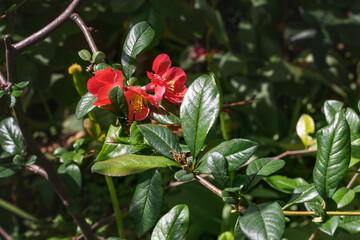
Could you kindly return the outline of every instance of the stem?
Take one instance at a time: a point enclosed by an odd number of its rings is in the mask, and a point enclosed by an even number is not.
[[[313,211],[283,211],[283,214],[286,216],[320,216],[319,214]],[[360,216],[360,212],[342,211],[325,211],[326,215],[333,216]]]
[[[93,53],[97,52],[98,50],[98,49],[94,41],[88,28],[85,24],[81,17],[76,13],[72,13],[74,14],[71,14],[70,19],[74,21],[79,27],[83,33],[85,37],[92,52]]]
[[[14,205],[2,199],[0,199],[0,206],[17,215],[25,219],[33,221],[38,221],[38,219],[21,209]]]
[[[6,240],[13,240],[13,239],[3,228],[2,229],[0,225],[0,235],[4,237],[5,239]]]
[[[346,187],[346,188],[351,189],[356,180],[360,173],[356,173],[351,179],[347,186]],[[356,171],[360,171],[360,167],[359,169]]]
[[[224,139],[228,141],[230,139],[229,137],[228,130],[225,117],[225,112],[222,112],[221,110],[219,117],[220,117],[220,121],[222,133]]]
[[[274,159],[280,159],[288,155],[297,155],[309,153],[315,152],[318,150],[316,149],[304,149],[306,150],[301,150],[287,151],[277,156],[271,158]]]
[[[125,237],[123,224],[122,220],[121,213],[118,200],[115,189],[112,177],[108,176],[105,176],[105,177],[110,195],[112,201],[113,209],[115,213],[115,215],[119,237]]]
[[[220,197],[221,197],[222,193],[222,191],[203,178],[201,176],[197,175],[195,175],[195,178],[204,186]]]

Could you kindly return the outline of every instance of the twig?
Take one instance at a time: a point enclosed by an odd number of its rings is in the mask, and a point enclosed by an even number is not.
[[[0,84],[6,84],[6,79],[2,73],[1,71],[0,73]]]
[[[313,211],[283,211],[283,214],[287,216],[320,216],[319,214]],[[326,211],[325,214],[331,216],[360,216],[360,212],[342,211]]]
[[[354,174],[354,175],[351,179],[346,187],[347,189],[351,189],[357,178],[360,174],[360,173],[358,173]],[[356,171],[360,171],[360,167],[359,169]]]
[[[317,228],[312,234],[309,238],[308,240],[313,240],[318,236],[320,232],[319,228]]]
[[[9,15],[12,13],[17,11],[27,0],[24,0],[22,1],[16,5],[16,7],[10,11],[8,11],[0,17],[0,19],[4,19]]]
[[[4,237],[5,239],[6,240],[13,240],[13,239],[0,225],[0,235]]]
[[[72,15],[71,13],[70,19],[74,21],[79,27],[83,33],[88,44],[93,54],[94,53],[98,51],[98,49],[94,41],[93,37],[92,37],[88,27],[86,25],[82,19],[77,13],[73,13]]]
[[[274,159],[280,159],[288,155],[297,155],[309,153],[315,152],[318,150],[316,149],[304,149],[306,150],[301,150],[287,151],[277,156],[271,158]]]
[[[201,176],[197,175],[195,175],[195,178],[204,186],[220,197],[221,197],[222,193],[222,191],[203,178]]]
[[[64,22],[68,20],[70,15],[75,12],[76,9],[79,4],[82,0],[73,0],[65,10],[54,20],[43,28],[36,32],[19,42],[13,45],[13,46],[17,51],[18,52],[23,52],[23,51],[40,42],[50,35],[50,34],[63,24]]]
[[[256,96],[255,95],[250,98],[250,99],[243,101],[227,104],[228,103],[223,104],[222,108],[223,112],[225,109],[231,108],[235,106],[242,105],[247,105],[247,106],[251,103],[256,99]]]
[[[37,165],[34,164],[26,166],[26,170],[27,168],[30,172],[31,171],[36,174],[40,175],[46,179],[48,180],[48,175],[46,171],[44,169]]]

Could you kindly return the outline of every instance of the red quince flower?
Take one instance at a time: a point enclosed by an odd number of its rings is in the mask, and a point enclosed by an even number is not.
[[[95,76],[94,76],[88,80],[87,85],[88,91],[92,94],[97,98],[96,102],[94,102],[94,105],[99,106],[108,105],[112,104],[108,96],[109,91],[114,87],[116,86],[120,86],[124,91],[123,86],[123,80],[122,73],[120,70],[116,70],[116,73],[113,69],[109,68],[104,69],[106,70],[99,70],[95,72]]]
[[[154,91],[155,93],[154,99],[158,100],[162,100],[163,96],[171,102],[176,103],[181,102],[187,89],[184,85],[187,79],[185,72],[179,67],[171,67],[171,61],[168,55],[164,54],[159,54],[155,59],[153,63],[152,70],[156,73],[147,72],[147,76],[151,79],[151,83],[144,88],[148,91]]]
[[[148,102],[149,102],[158,108],[159,104],[156,99],[148,94],[147,94],[145,90],[141,88],[132,86],[129,86],[128,90],[124,93],[126,99],[128,103],[129,113],[129,121],[128,126],[132,123],[134,119],[138,121],[144,120],[148,115],[150,111],[150,109],[148,106]]]

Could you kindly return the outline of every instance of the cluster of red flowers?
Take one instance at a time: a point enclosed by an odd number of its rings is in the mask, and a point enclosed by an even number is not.
[[[161,54],[154,59],[152,69],[155,73],[147,72],[147,76],[151,79],[151,83],[144,87],[124,86],[123,81],[123,75],[121,71],[108,68],[104,70],[99,70],[95,72],[95,76],[89,79],[87,86],[89,92],[94,95],[97,99],[94,105],[110,109],[106,106],[112,105],[108,95],[108,94],[111,89],[116,86],[120,86],[124,93],[127,103],[128,101],[129,117],[129,125],[134,121],[132,120],[140,121],[145,119],[148,115],[150,111],[148,104],[149,102],[154,106],[158,108],[159,106],[158,100],[159,102],[164,97],[171,102],[176,103],[180,103],[182,100],[187,89],[184,85],[187,79],[185,72],[180,67],[171,67],[171,62],[169,56],[165,54]],[[148,92],[154,92],[154,96],[147,93]]]

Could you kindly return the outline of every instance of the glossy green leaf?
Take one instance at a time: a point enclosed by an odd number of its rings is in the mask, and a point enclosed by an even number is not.
[[[127,117],[128,115],[128,103],[126,99],[123,91],[121,87],[120,86],[116,86],[111,89],[110,90],[108,93],[109,98],[117,113],[118,116],[123,116]]]
[[[23,155],[25,150],[25,144],[23,138],[23,136],[17,122],[16,122],[14,118],[11,117],[7,117],[9,118],[3,119],[0,123],[0,144],[2,149],[7,152],[13,155]]]
[[[337,204],[337,208],[341,208],[351,203],[355,197],[355,191],[351,189],[349,189],[345,187],[340,187],[335,193],[332,198]]]
[[[127,155],[122,155],[108,160],[95,162],[95,163],[92,167],[92,171],[98,173],[103,174],[109,176],[124,176],[132,174],[140,173],[149,169],[167,167],[173,166],[176,167],[180,167],[180,165],[174,161],[164,157],[160,156],[150,156],[130,154],[125,154]]]
[[[6,100],[7,106],[10,108],[14,108],[15,105],[17,100],[15,99],[17,98],[11,95],[7,95]]]
[[[14,84],[13,88],[19,89],[23,89],[29,85],[30,81],[25,81],[21,82]]]
[[[192,180],[194,178],[194,174],[183,169],[178,171],[177,171],[174,176],[176,180],[180,182],[184,182]]]
[[[139,182],[137,186],[134,194],[130,204],[129,213],[132,220],[135,226],[135,232],[138,237],[142,236],[146,232],[155,224],[160,214],[161,209],[163,204],[163,200],[164,192],[162,175],[158,169],[152,169],[145,172],[140,175]]]
[[[186,93],[180,108],[180,112],[181,124],[184,138],[194,159],[198,156],[203,146],[207,134],[217,118],[220,108],[220,95],[213,76],[211,75],[203,75],[199,77],[191,84]]]
[[[138,123],[139,122],[135,121],[131,124],[130,131],[130,143],[133,145],[143,144],[144,140],[144,138],[140,131],[138,127]]]
[[[333,120],[333,119],[337,113],[341,110],[344,104],[342,102],[335,100],[327,100],[326,102],[325,100],[324,106],[323,108],[327,123],[330,124]]]
[[[271,204],[269,203],[259,204],[261,205],[251,204],[250,206],[245,213],[245,214],[240,220],[240,226],[245,235],[250,239],[255,240],[261,239],[265,240],[280,239],[284,231],[285,225],[285,219],[281,208],[279,204],[275,202]]]
[[[351,157],[349,167],[351,167],[360,162],[360,138],[357,139],[351,142]]]
[[[123,66],[123,73],[128,80],[134,72],[136,68],[135,63],[136,65],[136,55],[137,55],[150,45],[155,35],[155,32],[147,22],[140,22],[132,27],[126,38],[124,43],[123,50],[121,58],[121,62]]]
[[[264,179],[270,186],[280,191],[288,194],[292,194],[295,188],[302,185],[306,185],[308,184],[304,179],[300,178],[290,178],[280,175],[273,175],[275,176],[271,176]]]
[[[345,174],[348,168],[350,160],[350,132],[343,110],[335,115],[333,122],[328,126],[322,129],[317,132],[317,152],[316,163],[313,172],[313,178],[315,186],[321,197],[325,199],[328,197],[332,197],[334,190],[337,186]]]
[[[360,119],[357,113],[352,109],[351,108],[347,108],[345,113],[346,119],[348,123],[350,128],[351,138],[353,140],[358,138],[359,137],[358,135],[360,128]]]
[[[111,65],[101,62],[96,64],[95,63],[93,70],[94,68],[94,72],[98,71],[99,70],[105,70],[106,68],[110,68],[114,70],[114,71],[116,70],[115,67],[114,67]]]
[[[175,135],[173,134],[171,130],[165,127],[159,125],[147,124],[143,124],[138,126],[139,129],[145,138],[150,144],[154,149],[164,156],[171,159],[174,159],[173,152],[180,154],[181,153],[181,149],[178,143],[177,143]]]
[[[98,161],[102,161],[115,158],[122,155],[128,154],[132,154],[137,153],[146,148],[146,146],[142,145],[132,145],[120,143],[115,143],[105,142],[99,154],[95,160],[96,162]]]
[[[82,96],[76,107],[76,111],[75,111],[77,119],[81,119],[82,118],[97,106],[93,105],[97,99],[97,98],[90,93],[88,92]]]
[[[315,125],[314,121],[310,115],[306,114],[302,114],[297,123],[296,128],[297,135],[298,135],[305,147],[306,150],[312,142],[312,137],[308,135],[311,133],[314,133],[315,129]]]
[[[224,188],[229,186],[230,185],[230,181],[228,175],[228,165],[226,160],[223,155],[217,152],[212,152],[209,156],[207,160],[208,165],[210,169],[210,172],[213,176],[215,180],[220,186]]]
[[[155,227],[151,236],[151,240],[178,240],[182,239],[186,232],[188,228],[189,218],[189,210],[187,206],[183,204],[181,204],[174,207],[166,214],[159,220]]]
[[[258,147],[258,144],[249,140],[243,139],[233,139],[229,141],[225,141],[221,143],[217,146],[208,151],[200,160],[200,166],[198,170],[203,173],[209,173],[210,170],[206,161],[212,152],[218,152],[224,156],[228,163],[228,171],[234,171],[238,169],[242,165],[248,161]]]
[[[288,207],[293,204],[301,203],[309,201],[313,199],[318,196],[318,193],[315,188],[314,184],[310,184],[306,185],[302,185],[298,186],[294,189],[293,194],[290,199],[289,202],[282,208],[284,209]]]
[[[356,233],[360,232],[360,216],[344,216],[340,222],[339,227],[344,230],[350,233]]]
[[[246,170],[247,180],[246,186],[247,190],[249,190],[254,186],[263,178],[270,175],[284,167],[285,163],[283,160],[280,160],[268,158],[262,158],[253,161],[249,164]]]
[[[96,63],[100,61],[105,59],[106,57],[106,55],[102,52],[100,51],[95,52],[92,56],[92,62],[95,63]]]
[[[84,49],[83,49],[79,51],[78,50],[78,54],[82,60],[86,61],[90,61],[92,56],[91,55],[91,54],[88,50]]]
[[[246,238],[246,237],[241,228],[240,224],[240,220],[242,216],[239,216],[237,219],[236,224],[235,222],[234,233],[234,238],[237,240],[245,240]]]
[[[332,217],[325,222],[326,223],[318,224],[319,229],[323,232],[331,236],[334,236],[334,234],[340,222],[340,216],[332,216]]]
[[[3,163],[5,164],[0,164],[0,178],[3,178],[8,177],[16,173],[17,171],[21,170],[21,168],[18,164],[10,163]]]
[[[80,168],[76,164],[72,163],[70,164],[64,164],[60,165],[57,171],[58,173],[62,175],[64,182],[64,184],[67,190],[72,197],[75,198],[79,195],[81,190],[82,180]]]

